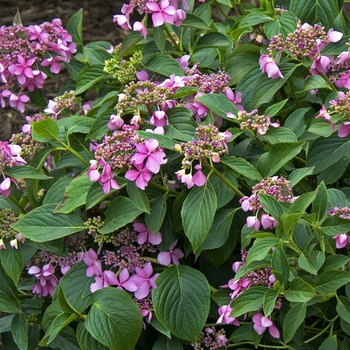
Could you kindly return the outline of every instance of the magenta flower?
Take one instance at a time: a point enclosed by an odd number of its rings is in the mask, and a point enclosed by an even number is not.
[[[272,321],[271,320],[260,313],[256,313],[252,318],[254,324],[253,327],[256,332],[260,335],[265,332],[266,328],[270,329],[269,330],[270,335],[275,338],[279,338],[280,336],[279,330],[278,330],[276,326],[274,326]]]
[[[202,168],[200,164],[197,164],[195,167],[196,171],[197,170],[195,174],[192,177],[192,182],[197,186],[203,186],[206,182],[206,177],[202,171]]]
[[[216,323],[223,324],[232,324],[236,326],[239,326],[239,324],[236,318],[230,316],[232,312],[232,307],[231,309],[230,305],[224,305],[220,307],[219,306],[218,312],[220,316]]]
[[[339,126],[338,131],[338,136],[341,137],[345,137],[349,135],[350,133],[350,122],[343,122],[343,124]]]
[[[264,229],[268,229],[272,228],[273,229],[277,227],[277,222],[273,217],[268,215],[269,214],[262,214],[261,217],[261,223]]]
[[[96,252],[91,248],[85,253],[84,252],[83,260],[84,262],[88,267],[86,271],[86,277],[90,277],[94,275],[98,275],[98,276],[102,275],[102,267],[101,262],[98,258],[98,256]]]
[[[137,290],[137,287],[135,283],[129,280],[129,272],[127,268],[123,268],[120,272],[119,276],[117,277],[117,288],[121,289],[125,289],[129,291],[129,292],[133,292]]]
[[[95,279],[95,283],[91,284],[90,289],[91,292],[95,292],[95,291],[103,288],[107,288],[109,286],[114,285],[118,285],[119,283],[115,273],[111,271],[108,270],[103,272],[101,276],[96,276]]]
[[[25,109],[24,104],[25,103],[29,101],[30,99],[27,95],[23,94],[21,95],[17,95],[13,93],[11,93],[11,95],[9,99],[9,103],[11,107],[17,108],[21,113],[23,113]]]
[[[20,85],[23,85],[26,81],[27,78],[33,78],[33,74],[31,66],[35,63],[35,58],[31,58],[27,60],[21,55],[18,55],[17,59],[19,63],[9,65],[8,70],[11,74],[17,75],[17,79]]]
[[[142,22],[136,21],[133,25],[133,31],[137,31],[140,32],[140,33],[145,39],[147,36],[147,30],[145,26]]]
[[[0,195],[5,196],[3,197],[8,197],[10,195],[11,191],[11,184],[15,181],[11,178],[6,177],[0,184]]]
[[[151,174],[148,169],[147,170],[145,166],[144,168],[142,163],[140,164],[134,164],[137,170],[133,169],[129,170],[124,174],[125,178],[131,181],[135,181],[136,186],[144,191],[147,186],[148,186],[148,182],[149,182],[151,178]]]
[[[163,111],[155,111],[152,115],[149,121],[150,124],[153,125],[163,127],[167,125],[167,117],[165,112]]]
[[[169,1],[167,0],[160,0],[160,4],[159,6],[157,2],[148,2],[146,3],[146,7],[153,12],[152,15],[152,19],[154,27],[160,26],[164,24],[165,23],[174,24],[174,16],[176,12],[176,10],[174,6],[170,5]]]
[[[138,165],[143,163],[143,161],[146,161],[145,168],[155,174],[159,172],[161,164],[165,164],[167,161],[165,153],[158,147],[159,145],[158,141],[154,139],[149,139],[142,143],[136,144],[136,148],[137,152],[131,157],[131,161]]]
[[[193,181],[192,180],[192,174],[186,174],[186,170],[184,169],[182,169],[176,172],[175,173],[178,179],[179,180],[183,183],[185,184],[188,189],[192,188],[194,185]]]
[[[140,222],[134,222],[133,225],[134,230],[139,233],[137,239],[138,244],[142,245],[143,244],[147,242],[148,242],[153,245],[157,245],[161,243],[162,239],[161,233],[159,232],[156,234],[152,233],[147,227],[146,225]]]
[[[129,17],[124,15],[114,15],[113,18],[113,22],[117,22],[117,24],[125,30],[131,30],[131,27],[129,23]]]
[[[169,248],[169,250],[165,252],[160,252],[157,257],[158,262],[162,265],[167,266],[171,263],[174,265],[178,265],[180,264],[179,259],[181,259],[184,255],[182,251],[178,248],[174,249],[177,243],[177,239]]]
[[[119,129],[124,125],[124,121],[120,116],[119,114],[116,115],[112,114],[108,123],[107,122],[107,126],[110,130],[114,130]]]
[[[336,248],[339,249],[346,247],[349,242],[350,244],[350,238],[347,234],[343,233],[344,234],[339,234],[335,236],[333,236],[333,240],[334,238],[336,242]]]
[[[326,74],[329,68],[330,64],[331,61],[329,57],[320,55],[315,58],[312,65],[310,69],[310,72],[317,75],[319,73]]]
[[[156,278],[158,277],[159,273],[158,273],[151,277],[153,270],[152,266],[150,262],[148,262],[143,268],[137,267],[136,268],[136,274],[130,277],[129,280],[130,281],[136,284],[137,288],[137,289],[134,294],[136,299],[142,299],[148,296],[151,288],[156,289],[157,287],[155,283]]]
[[[260,68],[262,71],[262,73],[267,73],[267,74],[269,78],[283,78],[283,76],[279,68],[276,63],[276,62],[273,58],[266,54],[263,54],[259,59]]]
[[[38,266],[33,266],[29,268],[28,273],[32,275],[39,280],[38,284],[33,285],[32,292],[37,294],[41,296],[53,295],[55,288],[57,285],[57,279],[54,274],[55,268],[50,264],[45,264],[41,270]]]
[[[110,192],[111,188],[115,189],[116,190],[120,189],[119,185],[117,183],[114,178],[114,175],[112,174],[111,167],[109,164],[105,164],[102,171],[101,175],[98,181],[102,186],[104,193],[107,194]]]

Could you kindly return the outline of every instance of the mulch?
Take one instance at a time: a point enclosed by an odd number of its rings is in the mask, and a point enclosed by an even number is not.
[[[0,26],[5,25],[11,25],[18,8],[23,25],[40,24],[45,21],[50,21],[55,18],[61,18],[64,28],[73,14],[82,8],[83,10],[83,37],[84,43],[87,43],[100,40],[107,41],[114,45],[119,44],[126,33],[119,26],[112,21],[112,16],[119,13],[123,2],[122,0],[79,0],[69,1],[59,0],[55,1],[49,0],[0,0]],[[32,115],[41,111],[41,109],[28,103],[25,112],[21,113],[11,108],[0,108],[0,141],[8,140],[12,134],[20,132],[22,126],[25,122],[25,116]],[[68,80],[68,73],[63,70],[62,75],[57,79],[48,79],[45,84],[44,93],[47,100],[55,97],[57,93]]]

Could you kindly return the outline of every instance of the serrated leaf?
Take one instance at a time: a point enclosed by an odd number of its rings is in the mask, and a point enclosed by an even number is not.
[[[78,342],[81,349],[82,350],[108,350],[108,348],[103,345],[99,342],[86,330],[84,322],[80,322],[78,325],[76,333],[77,339]]]
[[[98,64],[93,64],[95,65],[90,65],[83,68],[79,73],[76,80],[76,87],[75,94],[78,95],[93,87],[96,84],[105,77],[106,74],[103,69],[104,69],[104,65]]]
[[[350,323],[350,300],[344,296],[341,296],[341,295],[337,297],[337,301],[336,310],[342,319],[349,323]]]
[[[316,294],[314,288],[309,284],[302,279],[302,278],[297,277],[292,280],[292,281],[288,290],[285,291],[285,296],[288,301],[293,302],[306,302],[312,299],[315,295]]]
[[[32,135],[34,139],[40,142],[50,142],[57,141],[59,138],[59,128],[57,122],[51,118],[47,118],[36,122],[32,124]]]
[[[82,175],[73,179],[67,187],[65,195],[62,202],[58,204],[54,212],[54,213],[58,213],[67,214],[71,212],[75,209],[85,204],[88,192],[91,187],[93,183],[90,180],[86,173]]]
[[[218,32],[209,32],[199,37],[199,38],[195,46],[195,51],[197,51],[202,48],[213,47],[225,47],[229,45],[228,40],[226,36]]]
[[[173,150],[175,145],[175,141],[171,139],[171,138],[164,135],[156,134],[151,132],[145,131],[140,131],[136,131],[136,133],[141,137],[147,140],[148,139],[153,138],[151,139],[155,139],[159,142],[159,146],[170,150]]]
[[[326,213],[328,208],[328,198],[327,189],[324,183],[325,182],[321,182],[319,186],[316,189],[316,196],[312,204],[311,213],[312,214],[316,214],[316,220],[318,221],[322,219]]]
[[[168,118],[168,124],[165,128],[165,135],[173,139],[184,141],[189,141],[193,139],[195,135],[197,125],[194,121],[192,112],[186,108],[171,108],[173,109],[168,109],[166,113]]]
[[[289,99],[284,99],[286,100],[283,100],[270,106],[265,110],[264,115],[272,117],[278,114],[279,112],[287,102],[288,100]]]
[[[301,302],[294,304],[292,308],[288,311],[284,319],[283,326],[283,334],[284,342],[287,343],[292,339],[295,334],[296,331],[302,322],[304,321],[306,313],[306,303],[299,303]]]
[[[76,213],[64,214],[54,214],[55,205],[51,204],[47,204],[37,208],[25,215],[18,221],[11,226],[25,237],[37,242],[42,242],[49,241],[64,237],[76,232],[84,230],[85,228],[84,224],[81,218]]]
[[[125,291],[117,288],[105,288],[96,291],[93,295],[93,302],[85,321],[85,327],[90,334],[99,342],[111,350],[132,350],[134,349],[142,329],[142,317],[139,309],[137,305]]]
[[[236,194],[236,192],[224,182],[215,174],[212,174],[209,179],[215,190],[217,197],[217,207],[218,209],[222,207],[228,203],[233,199]],[[220,171],[221,175],[225,177],[228,181],[236,187],[238,187],[237,176],[236,172],[232,169],[228,169],[223,171]]]
[[[228,111],[229,112],[233,113],[232,114],[236,115],[238,114],[238,110],[237,108],[224,94],[220,93],[221,94],[205,94],[201,96],[196,97],[196,100],[204,105],[211,110],[216,114],[225,119],[227,119],[226,115]]]
[[[46,175],[40,171],[33,167],[29,165],[24,165],[22,166],[18,166],[10,168],[4,168],[3,170],[4,174],[8,176],[16,179],[20,178],[25,179],[32,179],[47,180],[51,178],[51,177]]]
[[[346,284],[350,281],[350,272],[346,271],[338,270],[327,270],[317,276],[315,280],[314,287],[317,292],[321,294],[328,294],[333,293],[342,286]]]
[[[304,167],[306,168],[301,168],[293,170],[293,171],[289,174],[288,179],[290,182],[290,186],[293,187],[299,183],[303,178],[312,174],[314,170],[314,167]]]
[[[17,313],[12,320],[11,325],[11,332],[14,340],[19,349],[20,350],[27,350],[28,348],[28,338],[27,323],[25,314],[21,312],[22,313]]]
[[[191,191],[184,202],[181,210],[182,222],[185,233],[191,243],[194,253],[204,241],[209,232],[211,225],[212,225],[216,209],[217,200],[215,190],[208,180],[204,186],[191,188]]]
[[[266,194],[259,194],[258,197],[263,206],[265,211],[273,216],[276,220],[280,218],[283,214],[283,209],[281,205],[275,198],[270,195]]]
[[[279,16],[277,16],[276,20],[272,21],[270,21],[264,24],[264,31],[268,39],[270,40],[275,36],[281,33],[284,40],[288,34],[294,32],[297,26],[296,19],[294,14],[288,11]]]
[[[12,248],[8,244],[8,249],[4,249],[0,251],[0,256],[1,264],[3,268],[6,273],[13,281],[18,286],[19,279],[23,271],[24,266],[24,262],[21,245],[19,244],[17,249]]]
[[[249,250],[248,254],[246,258],[246,264],[247,268],[249,266],[251,262],[258,261],[264,259],[269,252],[274,247],[279,243],[279,239],[276,237],[268,237],[266,238],[256,239],[253,244],[253,245]]]
[[[271,263],[272,263],[272,271],[276,271],[275,276],[278,281],[283,285],[287,283],[289,278],[290,273],[290,269],[289,262],[283,248],[283,244],[281,240],[273,251]]]
[[[152,350],[183,350],[183,347],[178,339],[174,338],[171,338],[171,339],[165,336],[160,336],[155,343],[152,348]]]
[[[150,212],[150,206],[148,198],[146,193],[138,188],[134,182],[129,181],[126,186],[126,189],[128,193],[129,198],[136,208],[137,208],[149,214]]]
[[[140,215],[143,211],[137,208],[133,204],[130,199],[122,196],[119,196],[113,200],[110,204],[106,211],[105,225],[98,231],[102,234],[110,233],[120,228],[133,221],[136,217]]]
[[[253,11],[244,16],[243,18],[239,23],[238,28],[242,28],[255,26],[259,24],[265,23],[269,21],[273,21],[273,18],[260,12],[254,11],[253,13]]]
[[[169,55],[161,54],[154,56],[145,62],[143,62],[143,66],[147,69],[153,72],[154,72],[167,76],[171,76],[169,75],[174,74],[177,76],[183,76],[184,72],[181,68],[179,63],[173,58]]]
[[[304,144],[303,142],[298,142],[296,143],[278,143],[271,146],[270,150],[261,156],[257,164],[257,169],[262,175],[264,177],[272,176],[290,160],[298,154],[301,150]]]
[[[210,290],[209,285],[204,275],[197,270],[185,265],[170,266],[160,274],[156,281],[157,289],[152,290],[152,299],[155,313],[158,319],[178,338],[194,342],[200,333],[206,322],[209,311],[210,301]]]
[[[338,346],[337,335],[333,335],[325,339],[319,348],[319,350],[330,350],[328,349],[337,350],[338,348]]]
[[[145,222],[147,226],[154,234],[158,233],[163,223],[167,209],[167,198],[168,198],[167,194],[164,195],[154,199],[150,202],[150,212],[149,214],[145,214]]]
[[[290,129],[283,127],[279,127],[277,128],[272,128],[268,130],[266,134],[260,137],[262,141],[266,141],[271,144],[282,143],[289,143],[298,142],[298,140],[295,134]]]
[[[221,158],[221,162],[227,165],[234,170],[239,174],[242,175],[247,178],[254,180],[259,181],[262,179],[262,175],[260,174],[258,170],[257,171],[253,165],[252,165],[247,161],[245,159],[232,156],[225,156]]]
[[[79,46],[77,47],[81,49],[83,45],[82,36],[83,9],[80,9],[71,17],[67,24],[67,30],[72,36],[73,42],[74,42]]]

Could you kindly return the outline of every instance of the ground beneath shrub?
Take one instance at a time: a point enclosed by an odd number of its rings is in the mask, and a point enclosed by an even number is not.
[[[72,1],[32,0],[0,0],[0,26],[5,25],[11,25],[18,7],[23,25],[39,24],[45,21],[50,21],[55,18],[60,18],[65,26],[69,20],[79,9],[83,8],[83,38],[85,43],[100,40],[108,41],[115,45],[119,43],[125,34],[112,20],[113,14],[119,13],[123,2],[122,0],[76,0]],[[31,115],[42,110],[29,105],[23,114],[11,108],[0,108],[0,140],[8,140],[12,134],[20,131],[25,119],[25,115]],[[63,71],[63,76],[58,79],[48,79],[45,85],[45,96],[47,99],[54,98],[59,90],[65,83],[68,79],[67,73]]]

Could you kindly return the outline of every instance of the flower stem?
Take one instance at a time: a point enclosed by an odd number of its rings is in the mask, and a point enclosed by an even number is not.
[[[10,194],[8,197],[13,203],[17,205],[20,210],[21,213],[25,214],[26,212],[26,211],[18,200],[16,199]]]
[[[320,336],[328,330],[334,323],[339,317],[339,315],[335,316],[332,320],[330,320],[329,324],[316,335],[314,337],[310,338],[309,339],[305,341],[305,343],[309,343],[311,342]]]

